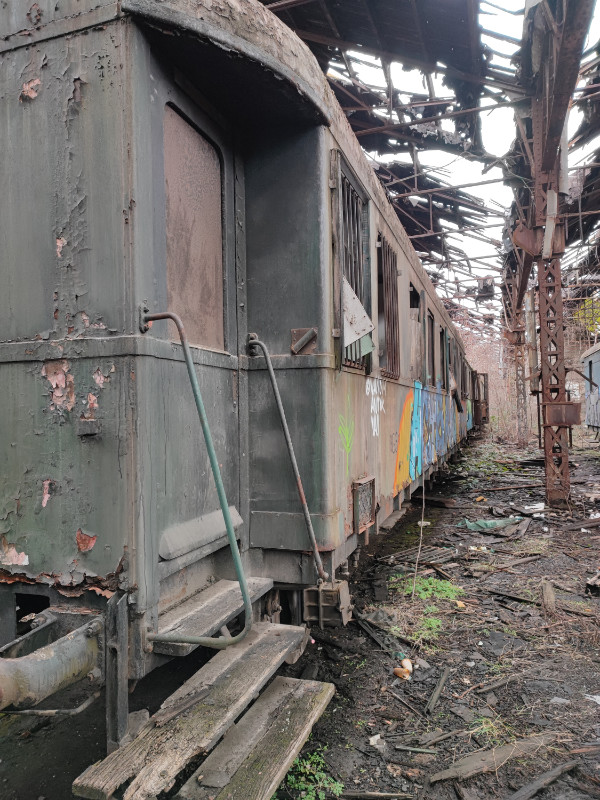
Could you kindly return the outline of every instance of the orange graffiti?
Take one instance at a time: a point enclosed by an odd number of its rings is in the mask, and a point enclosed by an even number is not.
[[[405,400],[399,425],[397,453],[393,493],[395,494],[410,483],[410,474],[409,470],[410,460],[410,446],[412,415],[414,403],[414,392],[410,389]]]

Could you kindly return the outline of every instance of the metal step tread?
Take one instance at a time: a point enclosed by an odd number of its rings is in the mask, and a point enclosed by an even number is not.
[[[243,603],[238,581],[220,580],[159,617],[159,634],[176,633],[186,636],[211,636],[243,611]],[[174,656],[186,656],[195,649],[198,645],[156,641],[153,648],[156,653]],[[251,599],[253,603],[267,593],[273,586],[273,579],[253,577],[247,579]]]
[[[76,779],[72,787],[74,795],[92,800],[109,800],[122,785],[134,778],[123,794],[123,800],[148,800],[171,788],[178,774],[195,756],[209,752],[255,697],[287,657],[305,644],[307,631],[304,627],[265,623],[255,624],[247,636],[238,644],[221,651],[165,701],[159,710],[140,731],[134,740],[90,767]]]
[[[222,741],[184,785],[174,800],[270,800],[310,733],[313,726],[327,706],[335,691],[333,684],[309,680],[276,677],[259,699],[237,724],[230,729]]]

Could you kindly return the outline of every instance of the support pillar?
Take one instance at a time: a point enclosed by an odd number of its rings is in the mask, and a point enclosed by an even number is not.
[[[567,426],[550,424],[552,404],[566,402],[566,377],[564,355],[563,302],[562,298],[560,262],[559,258],[544,259],[540,258],[537,262],[539,291],[540,343],[542,416],[546,480],[546,495],[549,505],[564,505],[568,500],[570,493],[568,430]]]
[[[526,348],[524,319],[522,311],[519,311],[514,319],[516,324],[514,329],[515,337],[514,353],[515,369],[516,393],[517,415],[517,439],[519,446],[524,447],[527,445],[529,438],[529,430],[527,408],[527,401],[528,395],[526,381],[525,367],[526,361],[525,354]]]

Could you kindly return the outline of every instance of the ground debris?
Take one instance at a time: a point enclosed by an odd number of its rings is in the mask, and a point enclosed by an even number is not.
[[[534,781],[523,787],[505,800],[529,800],[535,796],[540,790],[548,786],[563,774],[577,766],[578,761],[574,760],[558,766],[542,774]]]
[[[430,777],[430,783],[450,779],[465,779],[482,773],[495,772],[512,758],[519,758],[533,754],[543,747],[556,740],[558,735],[554,733],[547,733],[536,736],[532,736],[512,743],[488,750],[477,752],[458,761],[447,769],[437,773]]]

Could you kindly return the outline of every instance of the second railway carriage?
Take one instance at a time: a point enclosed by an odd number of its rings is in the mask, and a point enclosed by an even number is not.
[[[317,581],[303,498],[325,572],[333,577],[384,519],[453,453],[473,425],[473,374],[466,360],[463,344],[310,52],[280,21],[255,0],[65,1],[56,3],[9,4],[0,9],[0,122],[2,126],[2,291],[0,295],[0,366],[4,407],[0,420],[2,491],[0,510],[0,643],[5,657],[25,652],[11,643],[28,628],[22,618],[47,608],[92,611],[108,623],[118,656],[99,649],[116,706],[122,680],[138,678],[182,649],[156,638],[219,581],[236,576],[224,514],[235,532],[244,572],[254,580],[251,599],[284,620],[301,620],[302,591]],[[173,322],[148,318],[165,311],[177,313],[185,327],[223,482],[223,494],[216,490],[177,327]],[[300,488],[291,465],[265,355],[257,340],[269,351],[302,481]],[[63,684],[49,666],[47,690]]]

